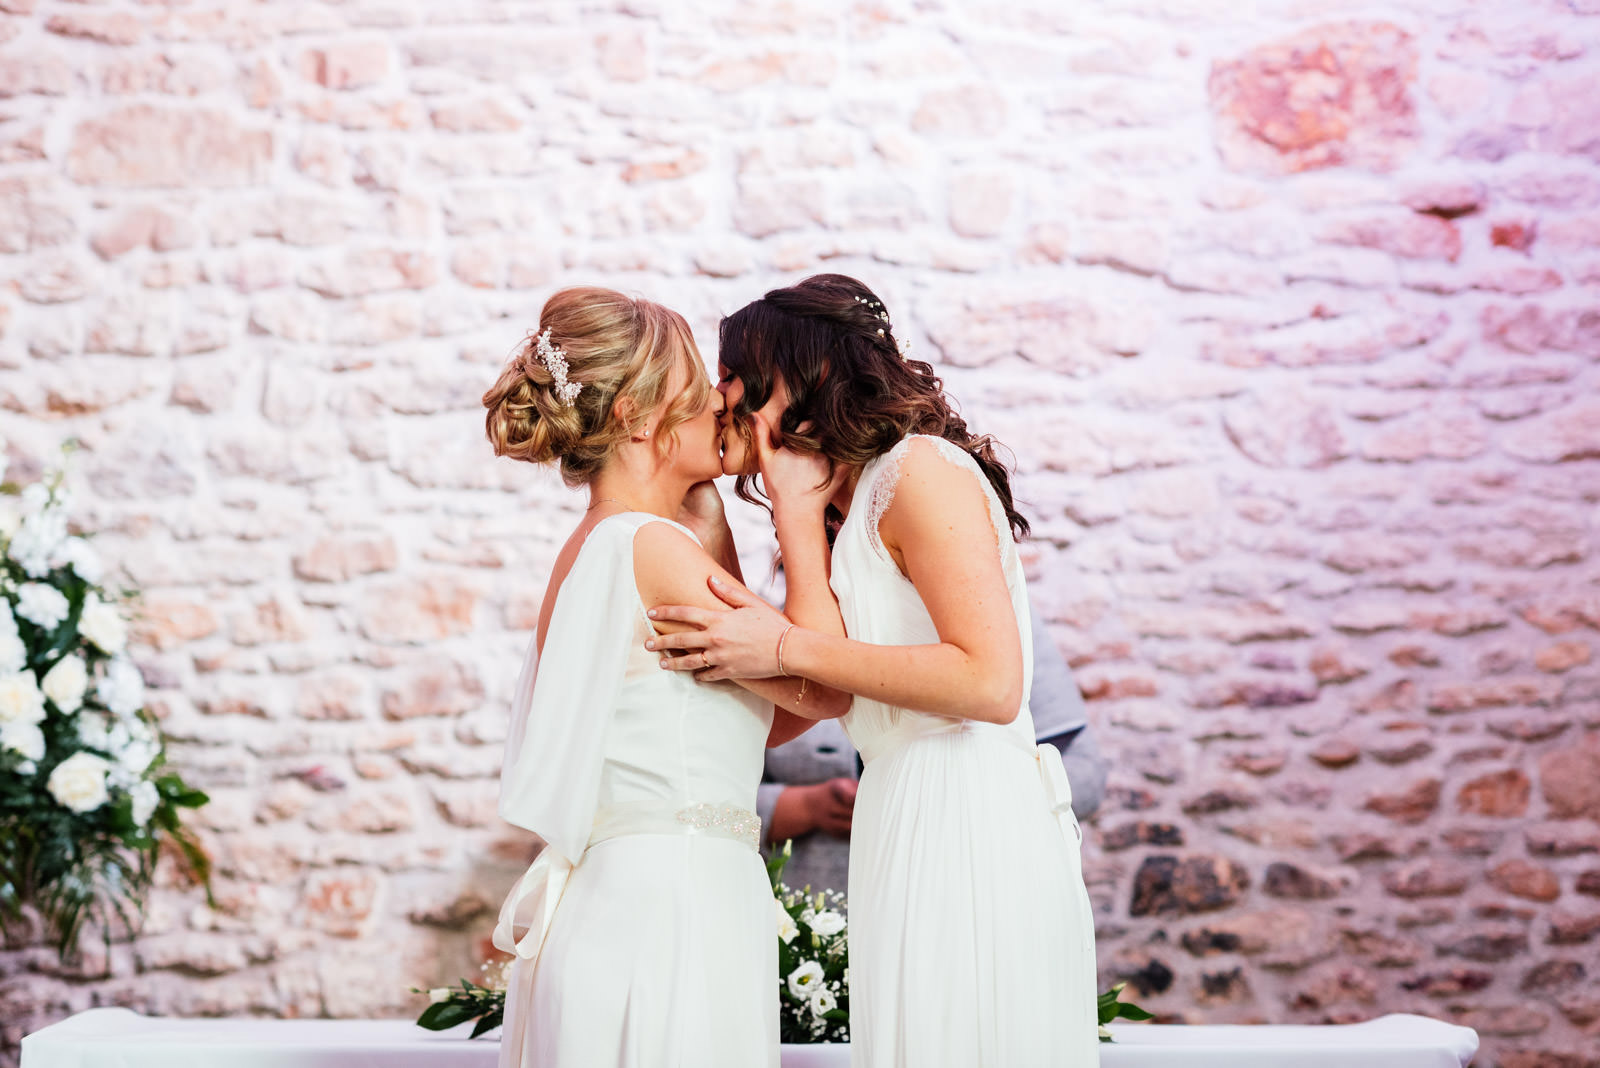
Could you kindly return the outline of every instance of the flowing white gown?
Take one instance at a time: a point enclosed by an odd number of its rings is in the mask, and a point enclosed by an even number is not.
[[[745,1068],[778,1065],[775,907],[757,847],[760,822],[754,811],[773,706],[730,683],[701,684],[689,674],[663,671],[642,644],[652,632],[633,577],[633,535],[656,516],[630,513],[605,518],[592,529],[559,590],[541,658],[530,648],[517,689],[502,781],[501,817],[539,834],[548,843],[505,901],[494,936],[496,946],[515,955],[498,1063],[504,1068]]]
[[[1036,744],[1027,698],[1013,723],[1000,725],[923,714],[857,697],[843,725],[865,761],[854,811],[849,879],[852,1065],[856,1068],[1086,1068],[1098,1064],[1093,918],[1081,871],[1079,832],[1058,751]],[[831,582],[850,638],[885,645],[937,643],[937,631],[916,589],[901,573],[877,537],[878,522],[891,503],[906,452],[920,443],[977,478],[985,490],[1021,638],[1025,696],[1032,682],[1031,622],[1022,567],[998,497],[971,456],[944,439],[914,435],[866,466],[833,550]]]

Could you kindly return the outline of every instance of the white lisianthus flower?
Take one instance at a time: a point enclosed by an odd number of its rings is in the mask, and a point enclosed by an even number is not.
[[[108,798],[105,778],[110,765],[104,758],[85,752],[78,752],[64,760],[53,770],[46,783],[47,789],[59,804],[74,812],[85,813],[99,808]]]
[[[97,694],[101,702],[118,716],[130,716],[144,705],[144,684],[141,674],[131,661],[120,657],[109,662],[97,686]]]
[[[778,936],[785,944],[792,943],[799,933],[799,929],[794,920],[781,901],[774,897],[778,932]]]
[[[47,632],[55,630],[69,615],[70,607],[67,598],[56,588],[40,583],[24,583],[18,587],[18,597],[16,615]]]
[[[37,724],[23,721],[12,721],[0,726],[0,748],[16,753],[30,763],[42,759],[45,753],[46,743],[42,730]]]
[[[143,827],[147,824],[159,801],[159,793],[155,785],[148,781],[140,781],[129,790],[131,805],[131,815],[136,825]]]
[[[86,538],[68,536],[58,547],[52,558],[53,566],[69,566],[79,578],[92,585],[98,585],[104,574],[104,566],[98,553]]]
[[[820,964],[814,961],[805,961],[787,977],[787,984],[790,994],[803,1001],[809,1000],[813,992],[821,987],[824,979],[824,972]]]
[[[113,605],[107,603],[91,593],[86,599],[79,621],[79,632],[89,641],[106,653],[115,656],[123,652],[127,641],[127,625],[122,616]]]
[[[32,671],[21,671],[0,677],[0,724],[15,722],[37,723],[43,721],[45,714],[45,700]]]
[[[843,915],[833,910],[826,910],[814,914],[809,921],[809,926],[813,932],[823,937],[831,937],[838,934],[846,928],[846,921]]]
[[[428,991],[430,1003],[436,1004],[448,1001],[453,992],[452,988],[446,987],[433,988]]]
[[[43,678],[40,685],[42,691],[56,706],[57,710],[63,714],[70,715],[80,709],[88,683],[87,669],[81,656],[72,654],[62,658]]]
[[[824,987],[816,990],[812,995],[810,1001],[810,1010],[815,1017],[822,1018],[829,1012],[834,1011],[837,1007],[837,1000],[834,994]]]

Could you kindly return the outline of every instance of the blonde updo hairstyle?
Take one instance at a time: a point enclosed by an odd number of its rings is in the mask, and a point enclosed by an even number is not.
[[[563,480],[573,488],[590,483],[616,449],[665,402],[667,406],[657,430],[656,449],[665,458],[676,444],[675,428],[702,409],[711,388],[688,324],[681,315],[661,305],[600,287],[577,287],[559,290],[543,305],[538,326],[519,347],[484,398],[487,435],[497,455],[539,464],[559,461]],[[557,396],[555,378],[537,354],[537,337],[548,328],[551,343],[565,354],[568,381],[583,386],[570,405]],[[670,400],[667,394],[673,366],[685,367],[689,386]],[[631,422],[615,417],[616,402],[624,397],[633,399]]]

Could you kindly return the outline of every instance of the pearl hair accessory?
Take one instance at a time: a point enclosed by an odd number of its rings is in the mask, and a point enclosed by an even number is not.
[[[569,367],[563,350],[550,341],[550,328],[546,327],[537,337],[534,353],[553,378],[553,392],[563,406],[572,407],[584,384],[568,381],[568,373]]]
[[[881,303],[875,300],[869,300],[860,296],[855,296],[856,302],[866,305],[869,310],[874,311],[878,319],[887,325],[890,320],[885,308]],[[902,359],[909,359],[910,353],[910,343],[902,339],[897,339],[897,346]],[[885,336],[885,328],[879,327],[876,334],[881,337]]]

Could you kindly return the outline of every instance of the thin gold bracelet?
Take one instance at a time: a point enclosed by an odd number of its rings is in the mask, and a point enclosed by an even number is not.
[[[783,666],[782,656],[786,640],[790,632],[797,626],[791,622],[784,630],[781,634],[777,646],[777,650],[776,657],[779,674],[784,677],[790,677]]]

